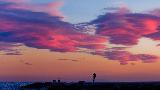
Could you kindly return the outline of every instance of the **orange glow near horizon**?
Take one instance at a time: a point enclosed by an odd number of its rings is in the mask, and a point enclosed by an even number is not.
[[[159,61],[152,63],[144,63],[140,61],[131,61],[126,65],[120,65],[118,61],[110,60],[101,56],[82,53],[61,53],[51,52],[47,50],[43,49],[41,50],[32,48],[28,48],[22,45],[21,50],[23,50],[24,55],[14,56],[1,55],[0,68],[1,73],[0,74],[0,80],[3,81],[50,81],[56,79],[60,79],[63,81],[78,81],[80,80],[91,81],[91,77],[92,73],[96,73],[97,75],[97,81],[149,81],[160,80],[159,75],[160,61]],[[145,52],[151,49],[147,48],[148,45],[144,46],[145,45],[144,43],[148,43],[148,41],[153,45],[156,43],[151,41],[147,39],[142,39],[141,42],[143,42],[143,49],[141,43],[134,48],[129,50],[135,52],[140,53],[139,51]],[[152,54],[160,55],[159,48],[160,47],[155,47],[155,49],[152,48]]]
[[[11,81],[50,81],[59,79],[63,81],[71,82],[80,81],[84,81],[91,82],[93,73],[97,73],[96,82],[127,82],[156,81],[160,81],[160,10],[160,1],[156,0],[144,1],[146,0],[115,0],[111,2],[111,0],[47,0],[0,0],[0,82]]]

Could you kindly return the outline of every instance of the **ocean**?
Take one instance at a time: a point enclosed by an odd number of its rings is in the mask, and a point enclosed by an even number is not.
[[[24,86],[32,83],[33,82],[0,82],[0,90],[19,90],[19,88],[20,86]]]

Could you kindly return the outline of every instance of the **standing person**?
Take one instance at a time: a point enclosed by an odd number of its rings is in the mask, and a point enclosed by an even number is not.
[[[94,73],[93,76],[93,85],[95,83],[96,73]]]

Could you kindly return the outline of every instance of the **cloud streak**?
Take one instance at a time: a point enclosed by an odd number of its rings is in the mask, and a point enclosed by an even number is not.
[[[20,46],[22,46],[20,44],[12,43],[0,42],[0,52],[4,53],[1,55],[22,55],[22,54],[19,49],[15,49]]]
[[[129,63],[127,62],[134,61],[140,61],[140,60],[145,63],[151,63],[155,62],[160,58],[154,55],[144,54],[133,54],[129,52],[125,51],[108,51],[106,52],[105,52],[103,56],[111,60],[115,60],[119,61],[121,65],[125,65]]]

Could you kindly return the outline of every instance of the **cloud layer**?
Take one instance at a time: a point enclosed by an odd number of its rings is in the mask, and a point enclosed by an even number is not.
[[[117,45],[123,45],[127,47],[130,46],[137,45],[140,38],[145,37],[149,38],[153,40],[160,40],[160,23],[159,10],[157,9],[145,14],[139,13],[133,13],[126,8],[113,8],[116,10],[113,12],[108,12],[105,14],[98,17],[94,20],[88,23],[83,23],[75,25],[68,22],[63,21],[61,17],[66,17],[59,10],[63,3],[64,2],[54,2],[49,4],[37,5],[31,4],[29,0],[0,0],[0,41],[0,51],[4,51],[8,50],[5,55],[21,55],[20,51],[10,49],[8,48],[17,47],[17,43],[19,43],[29,47],[40,49],[49,49],[50,51],[61,52],[74,52],[78,51],[82,48],[91,51],[93,51],[92,54],[100,55],[111,60],[117,60],[123,65],[127,64],[130,61],[138,61],[140,60],[147,63],[154,62],[159,58],[153,55],[145,54],[133,54],[120,47],[116,47],[112,50],[107,49],[106,43],[110,42],[109,43]]]
[[[139,40],[140,39],[144,37],[159,41],[160,39],[160,15],[159,17],[160,10],[158,9],[156,9],[147,13],[133,13],[129,10],[126,8],[108,8],[112,11],[110,12],[105,13],[107,14],[101,15],[96,19],[90,22],[91,25],[96,25],[97,29],[96,27],[95,35],[99,35],[101,36],[108,37],[110,43],[112,44],[119,45],[123,45],[127,47],[131,47],[138,44]],[[116,48],[116,47],[111,50],[111,49],[106,50],[108,51],[100,52],[95,53],[98,54],[107,58],[110,60],[117,60],[123,65],[127,64],[130,61],[138,61],[140,60],[145,63],[149,63],[157,61],[159,58],[158,56],[146,54],[133,54],[125,50],[125,48]]]

